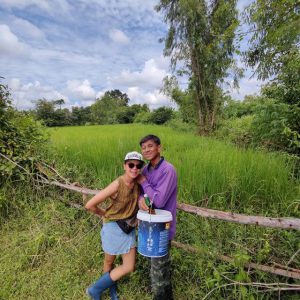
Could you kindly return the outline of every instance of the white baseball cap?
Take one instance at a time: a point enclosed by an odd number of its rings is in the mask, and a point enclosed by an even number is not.
[[[135,151],[127,153],[124,159],[124,161],[131,160],[137,160],[143,162],[144,162],[143,159],[142,155],[139,153]]]

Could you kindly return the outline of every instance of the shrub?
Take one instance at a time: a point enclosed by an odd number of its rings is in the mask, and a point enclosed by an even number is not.
[[[253,138],[251,130],[251,125],[253,120],[253,116],[251,115],[247,115],[240,118],[235,118],[226,120],[221,123],[219,128],[216,130],[215,135],[218,138],[228,140],[242,147],[251,145],[252,143]]]
[[[180,116],[177,115],[175,118],[173,118],[166,123],[166,125],[178,131],[194,133],[196,133],[197,129],[197,126],[194,124],[184,122],[180,117]]]
[[[42,126],[38,123],[34,121],[32,117],[24,113],[19,112],[13,109],[11,105],[10,94],[7,86],[0,83],[0,152],[3,156],[0,156],[0,186],[7,178],[16,179],[22,179],[23,175],[18,167],[3,157],[4,156],[20,165],[24,168],[31,171],[34,167],[34,163],[37,159],[37,149],[41,149],[47,138]]]
[[[137,114],[136,115],[134,119],[134,123],[138,123],[147,124],[151,123],[151,113],[149,112],[143,111]]]
[[[270,99],[263,104],[256,106],[255,112],[251,128],[253,136],[253,145],[261,145],[268,149],[285,151],[299,155],[300,153],[300,136],[299,132],[300,124],[300,107],[295,104],[291,105],[271,99]]]

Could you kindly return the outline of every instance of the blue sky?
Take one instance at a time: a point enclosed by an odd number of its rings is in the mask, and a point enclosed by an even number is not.
[[[66,102],[65,107],[90,105],[107,90],[114,89],[119,89],[127,94],[132,101],[128,104],[141,103],[146,103],[153,109],[163,105],[173,105],[171,101],[160,92],[163,78],[170,73],[168,58],[163,57],[163,44],[159,43],[158,39],[165,36],[167,28],[159,14],[153,9],[158,0],[113,0],[109,1],[101,0],[0,0],[0,59],[1,69],[0,76],[5,77],[5,81],[11,89],[15,106],[20,109],[31,109],[34,105],[31,101],[41,98],[52,100],[63,98]],[[240,82],[240,90],[229,89],[231,95],[237,99],[241,99],[247,94],[258,93],[261,83],[255,78],[249,79],[252,70],[247,70],[244,77]],[[238,6],[241,11],[251,0],[239,0]]]

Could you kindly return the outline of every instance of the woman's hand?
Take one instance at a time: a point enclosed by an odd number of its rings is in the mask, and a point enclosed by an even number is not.
[[[100,217],[101,217],[105,216],[106,210],[101,208],[97,207],[95,211],[93,212]]]

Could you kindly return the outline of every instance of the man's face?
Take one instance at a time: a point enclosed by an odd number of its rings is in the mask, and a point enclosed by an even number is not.
[[[143,156],[146,160],[150,161],[160,156],[161,146],[156,144],[153,140],[148,140],[148,141],[143,143],[141,146],[141,151]]]

